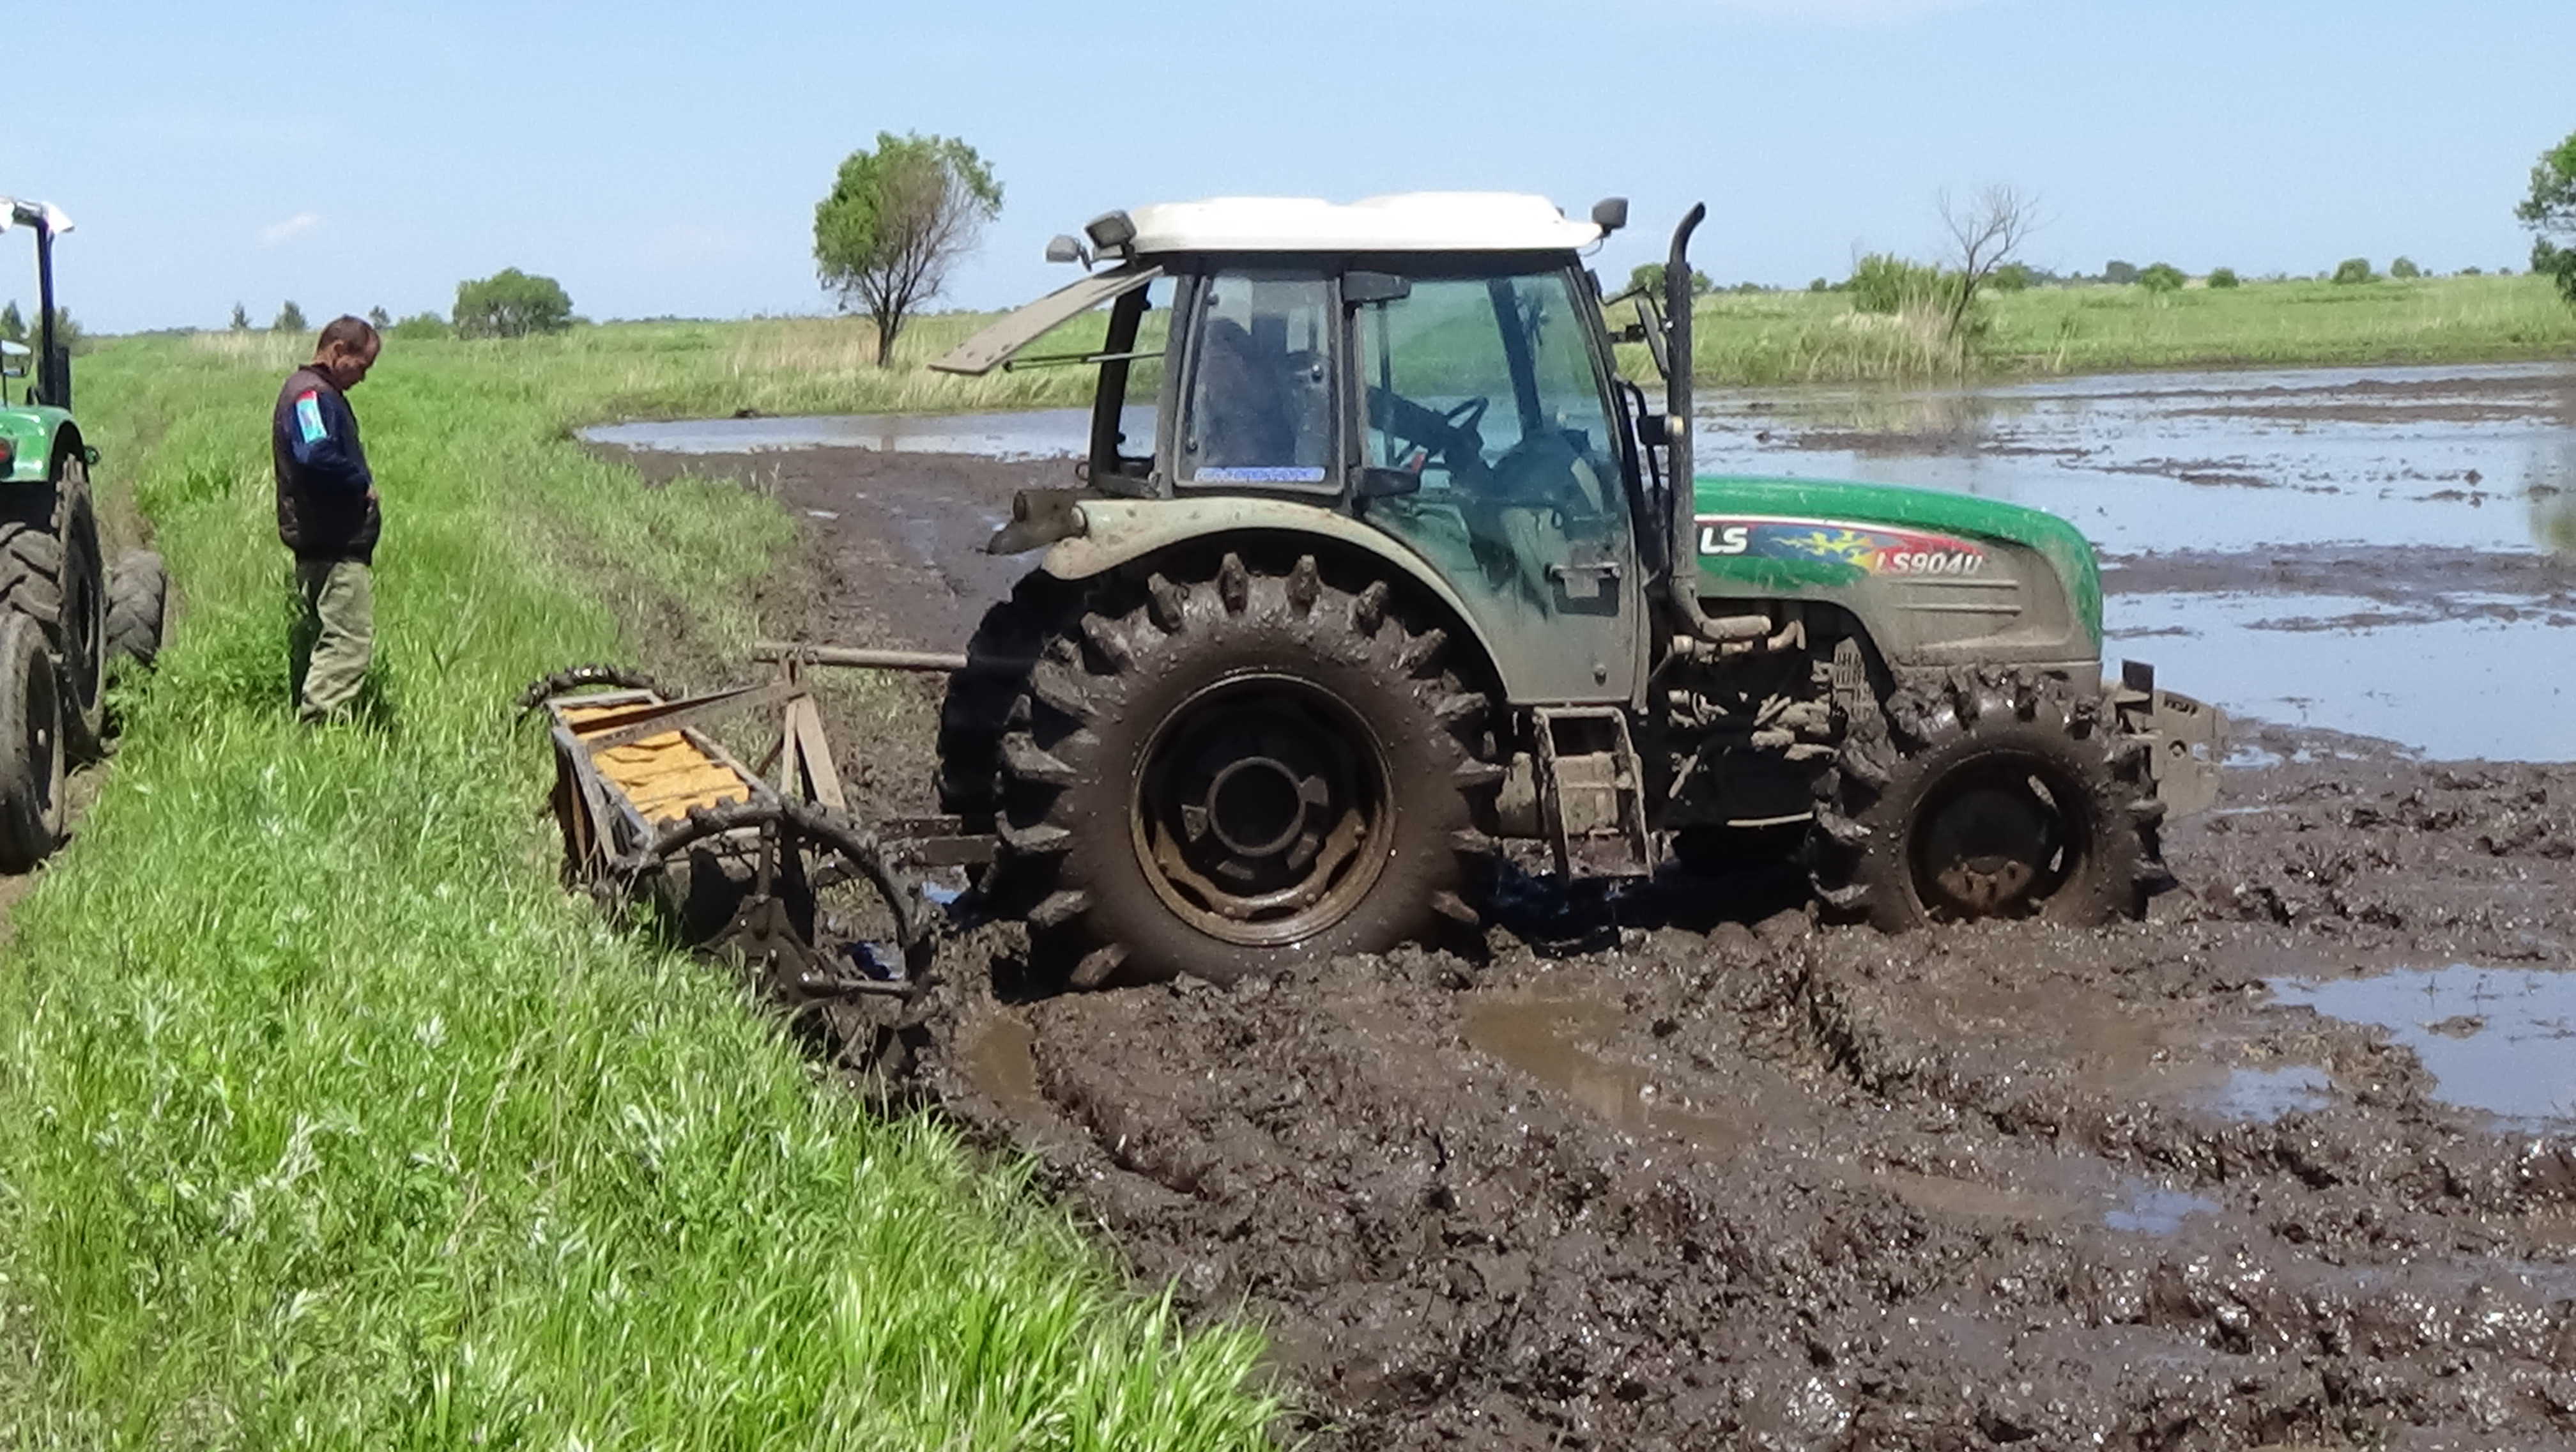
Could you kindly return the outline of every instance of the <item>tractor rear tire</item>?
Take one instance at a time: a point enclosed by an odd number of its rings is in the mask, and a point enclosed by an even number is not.
[[[0,871],[23,874],[60,846],[65,822],[64,720],[59,673],[35,620],[15,612],[0,614]]]
[[[119,556],[108,576],[105,646],[111,662],[130,661],[146,669],[154,664],[165,637],[168,585],[164,562],[156,552],[131,549]]]
[[[85,466],[76,452],[59,455],[49,485],[0,485],[0,608],[36,621],[61,674],[64,744],[76,758],[94,758],[103,750],[106,591],[98,531]]]
[[[1409,610],[1386,582],[1302,557],[1250,564],[1233,552],[1134,580],[1102,580],[1044,643],[999,744],[1001,853],[987,898],[1030,921],[1035,973],[1080,987],[1190,975],[1221,984],[1429,938],[1449,924],[1471,924],[1495,870],[1490,807],[1503,773],[1489,764],[1491,701],[1477,667],[1449,668],[1447,631]]]
[[[1828,914],[1895,932],[1930,923],[2008,916],[2090,926],[2143,915],[2148,893],[2171,880],[2161,861],[2158,829],[2164,812],[2148,779],[2145,744],[2119,735],[2107,705],[2059,677],[1993,673],[1955,678],[1939,690],[1899,690],[1879,718],[1852,733],[1836,766],[1821,777],[1809,849],[1814,886]]]
[[[966,667],[950,676],[937,727],[935,788],[941,811],[960,817],[978,830],[991,826],[999,813],[1002,793],[1001,748],[1047,640],[1067,624],[1081,599],[1079,586],[1033,570],[1016,584],[1009,598],[988,608],[968,642]]]

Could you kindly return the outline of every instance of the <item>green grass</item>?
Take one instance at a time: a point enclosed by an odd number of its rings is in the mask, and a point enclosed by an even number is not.
[[[1858,313],[1840,293],[1725,294],[1703,299],[1695,313],[1696,374],[1709,383],[1768,384],[1924,381],[1968,375],[2030,376],[2186,368],[2504,361],[2565,356],[2576,349],[2576,316],[2544,278],[2482,276],[2340,285],[2318,282],[2251,283],[2231,291],[2194,288],[2159,296],[2137,286],[2056,287],[1990,296],[1982,305],[1983,333],[1962,347],[1924,317]],[[1621,350],[1633,376],[1648,368],[1641,347]]]
[[[603,330],[525,347],[456,344],[392,350],[357,398],[388,504],[379,575],[381,725],[306,734],[289,723],[283,683],[287,563],[273,536],[263,429],[285,356],[265,339],[129,340],[83,359],[80,396],[110,487],[129,488],[155,522],[187,610],[158,674],[122,700],[130,729],[93,812],[15,912],[0,998],[0,1444],[197,1448],[1236,1448],[1256,1446],[1272,1408],[1254,1386],[1254,1335],[1178,1325],[1007,1169],[995,1171],[929,1121],[877,1122],[797,1052],[722,973],[619,932],[555,887],[542,737],[503,708],[523,681],[573,660],[624,655],[617,625],[585,580],[608,568],[729,643],[760,627],[738,593],[790,534],[773,504],[722,484],[647,489],[561,440],[568,423],[632,409],[866,405],[811,377],[777,375],[763,350],[815,346],[801,325]]]

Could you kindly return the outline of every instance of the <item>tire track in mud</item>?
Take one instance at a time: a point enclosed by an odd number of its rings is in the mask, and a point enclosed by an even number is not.
[[[1276,1327],[1280,1361],[1327,1446],[2243,1447],[2287,1440],[2341,1445],[2548,1445],[2576,1434],[2576,1125],[2504,1124],[2443,1104],[2422,1065],[2380,1034],[2268,1001],[2266,978],[2462,959],[2566,966],[2576,770],[2337,763],[2240,777],[2259,792],[2185,838],[2188,886],[2143,925],[2093,934],[2008,924],[1899,937],[1811,929],[1800,912],[1700,931],[1626,926],[1618,950],[1547,958],[1500,934],[1485,962],[1419,952],[1344,961],[1311,978],[1000,1003],[971,986],[1009,934],[957,944],[926,1080],[965,1123],[1039,1153],[1055,1189],[1097,1217],[1140,1272],[1211,1315],[1246,1306]],[[2289,1065],[2308,1076],[2294,1105],[2242,1093]]]

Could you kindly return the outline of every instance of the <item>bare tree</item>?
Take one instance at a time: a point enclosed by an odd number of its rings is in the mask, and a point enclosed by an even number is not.
[[[1956,272],[1946,323],[1953,337],[1960,333],[1978,296],[1999,268],[2011,261],[2038,224],[2037,201],[2004,184],[1983,188],[1972,203],[1959,204],[1945,190],[1937,200],[1937,207],[1950,240],[1946,261]]]
[[[954,262],[974,247],[984,223],[1000,211],[1002,192],[989,167],[966,142],[946,137],[879,133],[876,151],[856,151],[842,164],[832,191],[816,208],[815,255],[822,284],[841,293],[843,306],[861,305],[877,325],[877,365],[889,365],[898,332],[909,314],[938,295]]]

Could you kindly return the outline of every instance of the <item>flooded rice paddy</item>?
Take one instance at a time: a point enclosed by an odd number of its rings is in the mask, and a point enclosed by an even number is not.
[[[2156,662],[2169,686],[2213,700],[2240,718],[2377,739],[2435,758],[2576,760],[2576,699],[2567,680],[2576,657],[2576,364],[2146,375],[1947,390],[1706,390],[1695,435],[1701,470],[1884,481],[1968,493],[2050,509],[2086,530],[2107,563],[2107,655]],[[584,437],[617,448],[705,456],[844,449],[978,457],[1024,465],[1034,482],[1058,482],[1046,462],[1076,453],[1088,427],[1084,411],[992,415],[711,420],[602,426]],[[1007,501],[929,498],[914,490],[859,488],[820,510],[871,509],[889,516],[912,563],[960,580],[957,637],[1004,568],[966,559]]]

